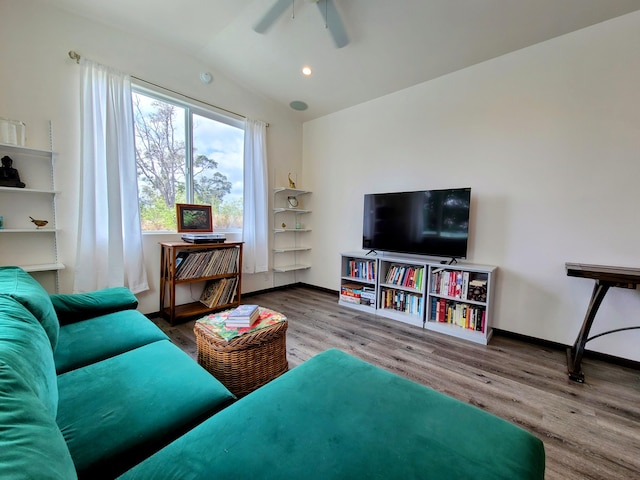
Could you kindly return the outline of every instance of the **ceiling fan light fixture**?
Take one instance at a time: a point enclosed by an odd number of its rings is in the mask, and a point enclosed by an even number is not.
[[[310,76],[312,73],[312,69],[308,66],[304,66],[302,69],[302,71],[303,75],[308,76]]]
[[[347,45],[349,42],[348,36],[341,18],[333,0],[307,0],[311,3],[315,3],[323,18],[325,28],[328,29],[334,43],[337,48],[341,48]],[[296,18],[293,9],[295,5],[295,0],[271,0],[275,2],[254,27],[254,31],[261,34],[266,33],[286,11],[290,6],[292,9],[292,18]]]
[[[301,101],[293,101],[289,104],[292,109],[299,111],[303,111],[307,109],[308,109],[308,105],[305,102]]]

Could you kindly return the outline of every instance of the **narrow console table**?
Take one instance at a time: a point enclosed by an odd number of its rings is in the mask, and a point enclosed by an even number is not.
[[[567,361],[569,378],[574,381],[584,383],[584,375],[581,369],[581,362],[584,354],[585,346],[587,342],[601,336],[616,332],[633,329],[640,329],[640,326],[635,326],[616,329],[605,332],[589,337],[589,333],[598,309],[605,295],[610,287],[635,289],[640,282],[640,269],[611,266],[594,265],[571,263],[566,263],[565,265],[568,276],[595,279],[595,285],[581,329],[573,346],[567,349]]]

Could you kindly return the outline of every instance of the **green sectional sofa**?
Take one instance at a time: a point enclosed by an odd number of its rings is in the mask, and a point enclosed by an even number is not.
[[[399,480],[416,479],[524,480],[544,478],[545,455],[541,441],[521,428],[474,407],[374,366],[338,350],[330,349],[316,356],[245,397],[206,421],[122,476],[120,480],[152,480],[163,478],[198,480],[229,479],[294,480],[359,479]]]
[[[137,310],[136,297],[126,288],[108,289],[88,294],[50,295],[27,273],[16,267],[0,267],[0,479],[34,479],[115,478],[210,416],[230,404],[235,398],[225,387],[171,342],[162,331]]]
[[[520,428],[483,411],[334,349],[325,351],[236,402],[227,389],[166,338],[163,332],[136,310],[137,300],[127,289],[119,288],[78,295],[49,295],[26,273],[17,267],[0,267],[0,479],[32,479],[117,478],[124,480],[163,479],[403,479],[544,479],[545,453],[541,440]]]

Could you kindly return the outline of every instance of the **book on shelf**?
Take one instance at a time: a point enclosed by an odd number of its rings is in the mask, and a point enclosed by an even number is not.
[[[183,251],[176,254],[176,267],[175,278],[178,280],[183,280],[204,277],[209,277],[226,274],[238,273],[238,260],[239,248],[228,247],[230,248],[211,249],[200,251],[187,252]]]
[[[207,282],[200,297],[199,301],[208,307],[212,308],[219,304],[219,300],[225,288],[226,282],[227,284],[227,279],[219,279],[221,280]]]
[[[176,256],[175,263],[176,270],[179,268],[184,259],[188,256],[188,252],[184,251],[180,251],[182,252],[178,252]]]
[[[385,279],[385,283],[411,288],[419,290],[422,288],[422,282],[424,270],[424,267],[400,264],[392,264],[388,270]]]
[[[485,332],[486,325],[486,309],[478,306],[452,301],[442,298],[436,299],[434,296],[431,301],[431,307],[429,319],[430,321],[449,324],[466,329],[481,332]]]
[[[244,304],[237,307],[231,312],[229,314],[225,321],[225,324],[230,327],[250,327],[259,317],[259,309],[258,305]]]
[[[420,315],[422,311],[422,304],[423,300],[421,295],[418,295],[401,290],[383,288],[381,295],[381,306],[385,309],[390,309],[413,315]]]
[[[361,299],[362,287],[360,284],[350,283],[346,283],[341,285],[340,298],[345,302],[358,304],[361,303]]]
[[[431,270],[431,278],[430,291],[436,294],[463,300],[470,300],[482,302],[486,302],[486,293],[488,281],[486,278],[473,278],[474,274],[468,271],[456,270],[450,270],[440,268]]]
[[[347,262],[347,268],[346,272],[347,276],[354,278],[362,279],[370,281],[375,281],[376,277],[376,262],[372,260],[358,260],[352,259]]]
[[[375,301],[375,289],[371,287],[369,287],[363,286],[360,293],[361,303],[363,299],[364,300],[368,300],[372,301],[369,303],[374,303]]]
[[[359,301],[359,304],[365,306],[373,306],[375,302],[375,299],[361,297]]]
[[[461,271],[457,271],[456,273],[455,271],[455,281],[454,286],[452,290],[453,296],[457,298],[461,298],[462,290],[462,282],[463,276]]]
[[[464,300],[467,300],[469,281],[469,273],[470,272],[466,271],[462,273],[462,275],[461,296],[459,297]]]
[[[200,297],[199,301],[210,308],[229,304],[233,302],[236,296],[237,277],[230,278],[224,278],[216,280],[209,280],[206,284]]]
[[[340,300],[347,303],[359,304],[361,303],[361,299],[360,297],[356,297],[343,294],[340,295]]]
[[[341,294],[358,298],[360,298],[362,290],[362,286],[358,284],[350,283],[346,283],[341,285]]]
[[[376,295],[376,291],[374,287],[352,283],[345,283],[341,285],[340,296],[340,300],[347,303],[362,304],[360,305],[370,306],[375,305]]]
[[[487,281],[480,279],[474,279],[469,282],[469,290],[467,294],[467,299],[476,301],[481,302],[487,302]]]

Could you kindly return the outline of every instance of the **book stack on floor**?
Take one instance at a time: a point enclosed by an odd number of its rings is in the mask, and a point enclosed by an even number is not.
[[[259,309],[258,305],[248,305],[240,305],[230,313],[225,321],[225,325],[230,328],[239,328],[250,327],[259,317]]]

